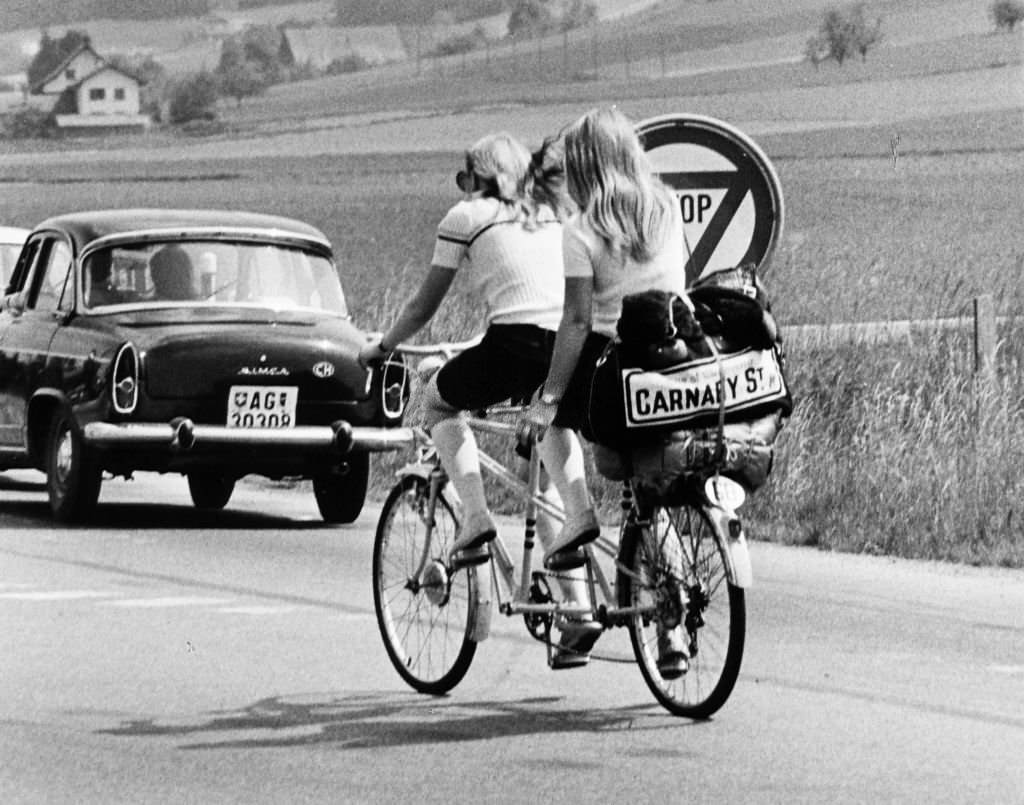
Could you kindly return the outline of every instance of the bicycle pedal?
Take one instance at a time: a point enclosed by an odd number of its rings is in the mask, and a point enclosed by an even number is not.
[[[545,558],[544,565],[547,570],[558,572],[572,570],[582,567],[587,564],[587,557],[585,552],[581,549],[577,549],[572,551],[560,551]]]
[[[462,568],[478,566],[487,562],[491,559],[488,544],[475,547],[464,549],[451,556],[451,565],[454,570]]]

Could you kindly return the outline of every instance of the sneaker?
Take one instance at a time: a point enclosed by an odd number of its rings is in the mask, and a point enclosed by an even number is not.
[[[603,631],[603,627],[594,621],[567,621],[560,628],[559,639],[552,652],[550,666],[554,670],[561,670],[581,667],[587,665],[590,659],[590,651]]]
[[[490,558],[489,544],[497,535],[496,526],[487,511],[479,514],[467,517],[450,549],[449,556],[452,563],[460,567],[485,563]]]
[[[664,679],[669,680],[677,679],[685,674],[688,669],[688,654],[681,626],[667,630],[658,629],[658,658],[656,664],[659,672]]]
[[[587,561],[581,547],[600,537],[600,527],[593,509],[587,509],[579,515],[566,521],[559,536],[545,553],[544,566],[550,570],[567,570],[581,566]]]

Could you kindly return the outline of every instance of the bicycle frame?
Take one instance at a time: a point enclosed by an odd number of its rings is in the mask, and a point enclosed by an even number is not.
[[[480,590],[492,589],[498,596],[498,611],[507,616],[524,615],[579,617],[594,617],[607,627],[623,623],[628,616],[649,614],[651,609],[619,606],[613,585],[597,559],[598,553],[615,560],[617,573],[633,573],[617,561],[617,543],[603,536],[583,549],[590,560],[584,565],[591,606],[566,604],[557,600],[542,603],[532,600],[531,589],[536,574],[549,575],[547,571],[535,570],[533,557],[537,539],[536,526],[538,513],[542,511],[560,522],[564,521],[564,510],[544,496],[541,490],[541,464],[536,451],[531,451],[527,481],[523,480],[491,455],[478,448],[480,466],[504,487],[526,502],[523,513],[524,525],[523,552],[518,574],[515,561],[499,534],[491,543],[491,566],[493,584]],[[735,484],[715,489],[725,480],[714,477],[707,481],[701,506],[708,515],[722,544],[726,545],[726,574],[729,582],[739,587],[749,587],[752,580],[751,565],[746,540],[735,510],[742,501],[729,500],[728,495],[735,495]],[[434,528],[433,514],[439,492],[446,487],[448,478],[433,452],[429,437],[423,429],[415,428],[414,437],[419,444],[420,455],[417,461],[399,468],[397,475],[418,475],[430,484],[428,531]],[[467,417],[467,422],[475,432],[514,436],[515,425],[477,417]],[[491,600],[485,600],[471,634],[479,643],[490,633]],[[624,487],[624,508],[628,510],[627,522],[640,525],[635,508],[625,502],[633,493],[628,483]],[[429,538],[425,543],[417,575],[423,574],[430,561]],[[512,414],[526,410],[518,407],[492,407],[493,414]]]
[[[535,558],[537,540],[566,519],[563,510],[549,495],[538,451],[532,449],[525,478],[478,446],[481,470],[522,501],[523,547],[521,558],[512,554],[500,535],[491,540],[486,562],[453,561],[451,546],[458,533],[460,500],[425,429],[409,426],[406,431],[417,458],[399,469],[378,521],[373,553],[374,605],[380,632],[393,667],[416,691],[436,695],[449,692],[467,673],[478,644],[489,636],[494,609],[506,616],[522,616],[530,636],[545,644],[551,669],[575,668],[591,659],[589,648],[576,648],[564,638],[580,622],[592,621],[604,628],[625,627],[643,679],[659,703],[675,715],[706,719],[724,705],[739,675],[746,628],[744,588],[752,584],[749,554],[737,510],[746,496],[743,487],[726,477],[684,474],[660,491],[627,479],[622,486],[623,525],[618,535],[601,537],[584,547],[585,559],[579,567],[561,571],[545,570]],[[474,433],[495,435],[509,443],[518,436],[517,424],[506,417],[524,414],[526,407],[504,405],[466,419]],[[402,352],[451,356],[461,345],[401,348]],[[581,662],[565,663],[566,652],[583,657]],[[615,653],[593,659],[626,662]]]

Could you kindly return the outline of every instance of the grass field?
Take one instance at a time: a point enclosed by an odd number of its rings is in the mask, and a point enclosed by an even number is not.
[[[1020,72],[1021,37],[968,34],[943,43],[929,40],[881,50],[868,63],[818,69],[792,64],[722,70],[681,80],[654,76],[641,82],[494,81],[480,75],[411,81],[395,74],[374,85],[367,75],[278,90],[261,103],[230,111],[228,134],[195,140],[160,133],[148,139],[7,147],[0,155],[0,222],[28,226],[55,212],[96,207],[147,206],[246,208],[295,216],[321,227],[335,245],[356,322],[370,330],[386,324],[426,270],[436,222],[458,195],[452,178],[465,143],[500,120],[544,133],[596,103],[617,102],[636,117],[681,109],[712,113],[751,128],[778,171],[786,199],[786,231],[764,276],[783,324],[952,316],[965,313],[976,294],[992,293],[1002,316],[1019,316],[1024,298],[1020,189],[1024,184],[1024,117],[1020,86],[990,86]],[[1010,324],[1003,330],[997,380],[979,388],[970,375],[970,344],[963,336],[947,335],[868,350],[838,346],[790,351],[789,366],[798,408],[781,438],[774,476],[750,503],[750,530],[755,536],[829,548],[1024,566],[1024,543],[1019,536],[1020,460],[1024,446],[1024,390],[1020,330]],[[455,295],[421,339],[460,339],[478,330],[474,305]],[[793,1],[765,23],[764,33],[793,32],[817,19],[813,3]],[[416,112],[410,118],[386,123],[354,122],[354,117]],[[934,10],[944,4],[919,0],[902,10]],[[616,492],[594,479],[612,512]],[[379,485],[393,462],[383,459],[374,470]],[[715,33],[725,40],[738,35],[735,23]],[[899,157],[893,160],[889,141],[900,133]],[[722,0],[722,10],[753,6]]]

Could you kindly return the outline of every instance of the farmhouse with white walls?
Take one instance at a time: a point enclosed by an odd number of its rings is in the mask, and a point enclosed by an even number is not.
[[[30,88],[31,103],[35,106],[52,110],[58,130],[65,133],[104,133],[114,130],[139,130],[148,128],[151,122],[149,116],[140,113],[140,82],[138,78],[110,64],[95,52],[89,42],[85,42],[65,58],[53,71]]]

